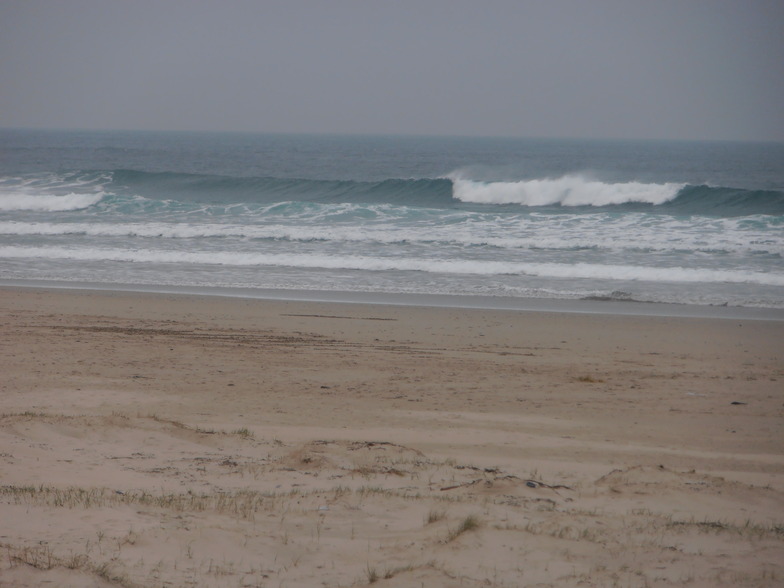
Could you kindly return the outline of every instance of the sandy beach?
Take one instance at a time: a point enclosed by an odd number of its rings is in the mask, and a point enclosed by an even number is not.
[[[781,586],[784,571],[784,321],[629,316],[259,300],[162,294],[6,288],[0,290],[0,367],[0,586],[246,587],[347,586],[505,587],[522,586]]]

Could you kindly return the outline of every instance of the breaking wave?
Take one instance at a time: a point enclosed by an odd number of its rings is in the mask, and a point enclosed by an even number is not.
[[[649,184],[633,182],[610,184],[598,181],[587,180],[579,176],[565,176],[557,179],[539,179],[511,182],[481,182],[453,177],[455,199],[464,202],[491,204],[518,204],[529,207],[550,206],[590,206],[597,207],[637,203],[658,205],[672,201],[686,185],[673,183],[659,184]]]
[[[73,193],[58,195],[14,193],[0,193],[0,211],[24,211],[22,210],[49,212],[59,212],[86,209],[101,201],[105,195],[104,193],[79,194]]]
[[[480,181],[464,177],[458,173],[442,178],[400,179],[391,178],[379,181],[329,180],[264,177],[242,177],[166,172],[148,172],[118,169],[111,171],[78,171],[63,175],[59,184],[47,178],[46,182],[29,182],[21,187],[0,179],[0,210],[63,211],[86,209],[100,202],[108,195],[140,197],[177,208],[184,204],[219,204],[225,206],[271,204],[283,202],[356,203],[441,209],[463,207],[488,209],[493,206],[534,208],[549,210],[610,209],[622,212],[637,211],[719,216],[784,215],[784,192],[772,190],[753,190],[678,183],[606,182],[577,175],[512,181]],[[84,193],[80,193],[74,178],[83,186]]]

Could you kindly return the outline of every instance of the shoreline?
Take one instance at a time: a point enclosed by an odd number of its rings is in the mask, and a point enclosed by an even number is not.
[[[775,586],[784,575],[784,356],[784,322],[777,320],[540,311],[217,296],[183,293],[1,286],[0,320],[5,338],[0,353],[4,376],[0,384],[0,520],[4,520],[0,586],[152,586],[312,586],[316,577],[323,586],[554,586],[614,585],[666,587]]]
[[[112,284],[93,282],[70,282],[35,280],[16,280],[0,279],[0,289],[63,290],[165,294],[301,302],[357,304],[491,310],[636,316],[725,319],[732,320],[738,319],[772,321],[784,321],[784,309],[768,307],[753,307],[678,304],[630,300],[621,300],[530,298],[471,295],[411,294],[406,293],[312,290],[292,290],[228,287],[182,286],[135,284]]]

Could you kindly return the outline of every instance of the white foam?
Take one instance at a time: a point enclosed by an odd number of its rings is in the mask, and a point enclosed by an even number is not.
[[[351,226],[345,227],[334,227],[275,225],[245,225],[210,223],[167,223],[161,222],[139,223],[68,223],[0,221],[0,235],[43,235],[47,236],[68,235],[141,237],[154,237],[168,239],[189,239],[230,237],[244,239],[272,239],[296,241],[312,241],[317,240],[334,241],[391,243],[426,237],[420,233],[391,228],[380,229]],[[427,239],[432,242],[432,236]]]
[[[27,194],[23,192],[0,193],[0,210],[9,211],[18,211],[22,210],[35,211],[45,211],[54,212],[85,209],[97,203],[104,197],[105,193],[101,192],[86,194],[71,193],[63,195],[55,195]]]
[[[660,184],[650,184],[637,182],[609,183],[587,179],[578,175],[569,175],[555,179],[540,179],[511,182],[481,182],[463,178],[458,174],[449,177],[453,183],[453,197],[461,202],[491,204],[518,204],[528,206],[560,205],[565,206],[598,206],[615,205],[633,202],[658,205],[674,199],[685,184],[670,183]]]
[[[178,263],[235,266],[268,266],[319,269],[380,271],[415,271],[459,275],[515,275],[572,279],[578,278],[608,280],[686,283],[737,283],[784,286],[784,273],[678,267],[659,267],[624,265],[579,263],[575,264],[496,262],[483,260],[456,260],[386,257],[322,255],[316,254],[270,254],[251,252],[206,252],[136,249],[102,249],[90,248],[74,249],[8,246],[0,248],[0,258],[21,258],[68,259],[86,261],[114,261],[148,263]]]
[[[190,222],[141,222],[119,223],[97,222],[38,222],[0,221],[0,235],[73,235],[175,239],[223,238],[285,240],[296,242],[323,241],[333,243],[393,244],[398,243],[436,247],[440,245],[455,246],[489,246],[507,250],[522,249],[558,251],[584,249],[615,251],[738,253],[761,252],[784,255],[784,232],[777,232],[767,225],[749,227],[746,219],[720,219],[692,217],[687,221],[664,215],[627,214],[618,216],[596,213],[588,215],[515,215],[501,219],[491,215],[476,215],[461,222],[441,226],[431,223],[396,225],[394,221],[364,224],[310,225],[306,223],[239,224]]]

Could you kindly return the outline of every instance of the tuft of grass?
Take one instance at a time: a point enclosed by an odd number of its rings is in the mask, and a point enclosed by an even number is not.
[[[247,428],[248,427],[243,427],[232,431],[232,433],[246,439],[254,438],[254,433]]]
[[[454,540],[464,533],[478,529],[480,525],[480,521],[478,517],[474,515],[467,515],[460,523],[457,528],[451,531],[450,532],[447,538],[447,542],[450,542]]]
[[[189,426],[179,421],[174,420],[161,417],[154,413],[152,413],[147,415],[147,419],[148,418],[157,422],[170,425],[176,428],[181,429],[189,430],[191,428]]]
[[[366,568],[366,575],[368,583],[372,584],[378,581],[380,577],[375,567],[372,567],[368,564]]]
[[[604,379],[594,378],[593,376],[589,375],[584,375],[576,378],[576,381],[586,383],[604,383]]]
[[[434,509],[429,511],[424,524],[431,524],[439,521],[445,518],[446,514],[445,510]]]
[[[388,568],[384,571],[383,578],[386,579],[390,579],[398,574],[407,572],[412,571],[415,567],[412,563],[404,566],[399,566],[392,568]]]
[[[175,420],[161,417],[154,413],[151,413],[145,416],[147,418],[160,423],[169,425],[182,430],[192,431],[201,434],[206,434],[213,435],[219,433],[213,429],[204,429],[198,426],[194,427],[188,425],[182,422]],[[138,415],[141,419],[144,416],[138,413]],[[226,434],[224,431],[222,434]]]

